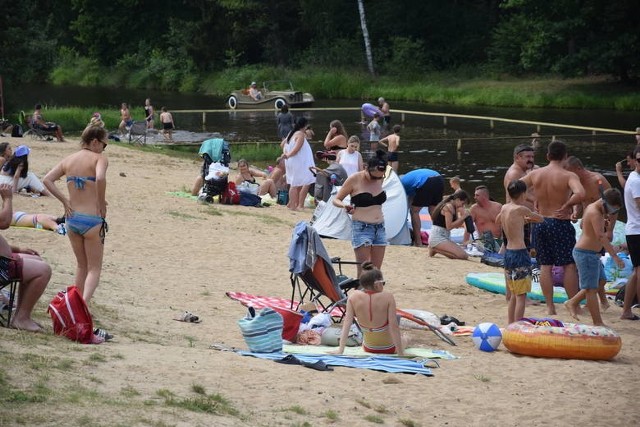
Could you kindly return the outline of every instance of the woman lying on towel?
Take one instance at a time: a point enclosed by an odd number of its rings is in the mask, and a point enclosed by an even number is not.
[[[61,235],[66,235],[65,218],[63,217],[56,218],[55,216],[47,214],[29,214],[19,211],[13,212],[11,226],[25,227],[32,228],[49,230],[54,231]]]
[[[348,295],[346,315],[343,320],[343,324],[339,347],[335,354],[342,354],[348,339],[349,332],[355,316],[363,334],[363,349],[367,352],[403,355],[407,342],[406,337],[401,337],[396,312],[396,303],[392,294],[384,291],[385,281],[381,272],[370,262],[365,262],[362,266],[363,271],[359,279],[362,290],[354,290]]]

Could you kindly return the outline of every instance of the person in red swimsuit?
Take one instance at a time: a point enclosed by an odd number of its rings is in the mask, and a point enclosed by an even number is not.
[[[354,290],[348,295],[346,316],[344,317],[339,349],[334,353],[342,354],[347,341],[351,325],[356,317],[363,334],[363,347],[365,351],[372,353],[394,354],[403,355],[407,342],[406,337],[401,337],[396,311],[395,297],[390,293],[384,291],[385,281],[381,271],[370,262],[365,262],[362,266],[363,272],[360,277],[361,290]]]

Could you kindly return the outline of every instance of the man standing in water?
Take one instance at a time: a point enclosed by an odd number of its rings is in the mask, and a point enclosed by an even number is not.
[[[563,168],[563,164],[567,156],[566,144],[555,141],[548,145],[547,157],[549,164],[544,167],[532,170],[521,179],[534,189],[538,211],[545,218],[543,223],[537,225],[533,231],[537,261],[541,267],[540,282],[547,306],[547,314],[555,315],[556,311],[553,299],[553,283],[551,271],[553,265],[564,266],[564,287],[570,299],[578,292],[578,283],[577,272],[572,252],[576,242],[575,235],[575,230],[570,220],[573,206],[582,202],[586,193],[577,175]]]

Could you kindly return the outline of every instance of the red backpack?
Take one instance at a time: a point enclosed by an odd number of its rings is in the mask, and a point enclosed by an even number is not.
[[[236,187],[235,181],[229,181],[225,190],[220,197],[220,203],[225,204],[236,204],[236,205],[240,203],[240,194]]]
[[[98,342],[93,332],[93,326],[92,317],[83,298],[79,293],[76,286],[69,286],[66,290],[60,291],[53,299],[49,305],[48,311],[52,318],[54,334],[65,336],[71,340],[86,344]]]

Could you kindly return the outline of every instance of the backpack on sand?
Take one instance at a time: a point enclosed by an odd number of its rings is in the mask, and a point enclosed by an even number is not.
[[[52,318],[54,333],[84,344],[97,343],[96,338],[93,332],[93,324],[91,315],[84,300],[78,291],[76,286],[69,286],[66,290],[60,291],[53,299],[49,305],[48,311]]]
[[[23,129],[21,125],[17,124],[13,125],[11,136],[14,137],[23,137]]]

